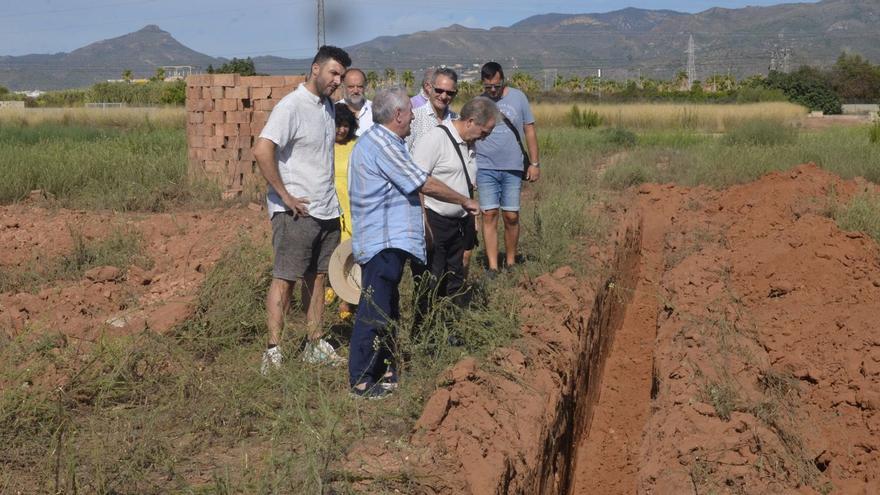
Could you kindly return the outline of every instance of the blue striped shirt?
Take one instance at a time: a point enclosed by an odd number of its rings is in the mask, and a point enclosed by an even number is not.
[[[357,263],[364,264],[381,251],[394,248],[406,251],[426,263],[423,215],[418,192],[429,176],[415,164],[406,148],[405,141],[381,124],[374,124],[356,142],[349,161],[349,175],[348,182],[353,227],[352,242],[353,254]]]

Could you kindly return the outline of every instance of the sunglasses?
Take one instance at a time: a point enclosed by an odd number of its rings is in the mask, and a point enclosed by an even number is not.
[[[483,87],[486,90],[496,90],[501,89],[504,85],[504,83],[501,83],[497,84],[484,84]]]
[[[456,90],[447,90],[440,88],[433,87],[433,91],[438,95],[446,94],[453,98],[457,95],[458,91]]]

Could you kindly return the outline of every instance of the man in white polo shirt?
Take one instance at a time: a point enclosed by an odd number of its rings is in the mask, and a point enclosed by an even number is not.
[[[274,108],[253,149],[261,172],[268,183],[267,205],[272,224],[274,256],[273,276],[267,297],[268,347],[263,356],[261,372],[280,366],[283,355],[278,345],[294,282],[301,278],[302,299],[306,312],[308,340],[302,357],[304,361],[312,363],[340,364],[343,360],[322,337],[322,324],[324,285],[330,257],[340,239],[339,204],[335,189],[333,166],[335,134],[335,111],[330,96],[338,87],[351,60],[343,49],[323,45],[314,58],[308,79],[293,92],[282,98]]]
[[[366,80],[365,75],[361,69],[355,68],[351,68],[346,71],[342,84],[344,97],[340,102],[345,104],[355,115],[358,120],[358,128],[356,132],[356,136],[361,136],[369,127],[373,125],[372,110],[372,102],[365,97]]]
[[[494,102],[484,97],[477,97],[465,104],[457,120],[445,122],[424,133],[415,143],[413,150],[413,159],[420,168],[461,195],[473,198],[476,169],[474,143],[489,136],[495,125],[498,111]],[[463,252],[472,249],[476,242],[475,219],[457,204],[445,202],[426,196],[424,202],[427,223],[426,232],[430,240],[427,252],[427,274],[423,274],[423,280],[427,275],[428,289],[422,293],[442,297],[451,296],[458,306],[464,303],[463,289],[465,277],[463,262]],[[426,314],[430,300],[423,296],[419,304],[421,315]]]

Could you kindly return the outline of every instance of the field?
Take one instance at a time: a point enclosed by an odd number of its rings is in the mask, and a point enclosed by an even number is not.
[[[539,407],[553,403],[545,394],[583,379],[563,369],[596,328],[587,324],[601,297],[647,333],[619,333],[604,350],[606,385],[628,392],[615,404],[612,392],[570,396],[595,412],[594,425],[566,442],[568,482],[582,493],[596,492],[586,480],[603,480],[625,492],[674,493],[683,478],[701,493],[755,493],[748,486],[845,492],[878,471],[873,451],[847,459],[840,443],[825,438],[823,455],[808,427],[820,418],[824,436],[873,435],[867,430],[826,428],[834,411],[852,419],[859,410],[872,426],[876,381],[864,372],[849,406],[845,381],[831,365],[844,355],[819,350],[832,345],[808,336],[794,343],[786,333],[809,308],[830,305],[814,287],[848,287],[845,297],[875,311],[880,276],[870,260],[880,231],[880,149],[867,126],[808,129],[803,108],[782,103],[736,106],[650,105],[580,106],[601,116],[601,125],[586,129],[571,125],[569,105],[536,106],[544,179],[526,188],[522,223],[524,264],[494,280],[485,280],[481,261],[470,274],[477,288],[476,304],[462,312],[440,302],[418,340],[411,340],[412,286],[405,286],[399,347],[408,367],[399,393],[385,402],[364,404],[348,397],[345,372],[288,361],[281,371],[264,378],[257,372],[265,337],[263,300],[268,286],[271,252],[266,214],[245,204],[220,202],[212,185],[190,182],[181,111],[89,110],[0,113],[0,236],[6,251],[0,258],[0,404],[0,493],[402,493],[482,491],[498,479],[532,493],[524,479],[542,470],[528,460],[539,451],[526,443],[541,436]],[[642,271],[627,284],[617,233],[633,214],[641,218],[641,252],[632,251]],[[862,311],[849,317],[838,306],[820,321],[849,332],[851,343],[868,339]],[[666,419],[680,426],[680,438],[717,451],[675,452],[660,432]],[[743,474],[731,475],[726,451],[750,447],[748,434],[767,447],[741,462]],[[327,308],[326,330],[345,351],[349,327]],[[782,247],[798,245],[821,278],[809,279]],[[301,341],[302,315],[292,311],[284,344],[293,350]],[[631,456],[619,459],[610,453],[621,444],[606,432],[624,427]],[[737,420],[750,426],[733,436],[740,445],[712,445]],[[437,346],[451,331],[462,331],[464,348]],[[780,361],[775,350],[796,346],[799,360]],[[656,394],[650,394],[653,363],[663,374]],[[629,427],[613,423],[624,409],[635,414]],[[693,367],[686,374],[674,367],[684,354]],[[848,269],[822,271],[839,257]],[[672,469],[663,462],[677,457],[687,462]],[[653,400],[663,410],[652,416],[647,409]],[[712,296],[687,291],[691,283]],[[608,465],[589,464],[594,458],[608,458]]]

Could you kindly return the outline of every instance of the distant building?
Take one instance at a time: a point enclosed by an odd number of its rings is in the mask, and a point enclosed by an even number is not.
[[[20,94],[25,96],[29,98],[37,98],[42,95],[46,93],[45,91],[37,90],[33,90],[31,91],[16,91],[15,94]]]

